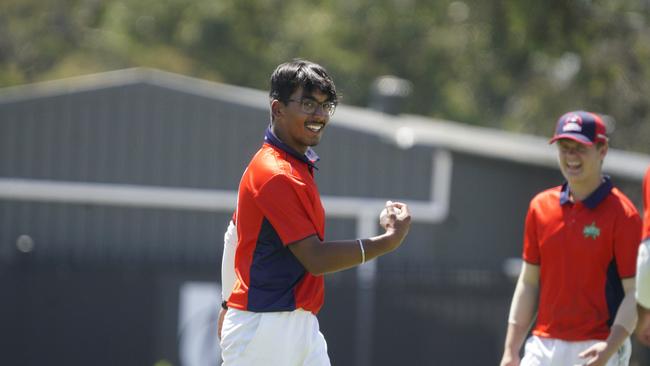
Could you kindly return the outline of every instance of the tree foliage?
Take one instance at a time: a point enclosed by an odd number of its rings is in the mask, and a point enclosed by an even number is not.
[[[613,146],[650,153],[650,3],[643,0],[578,0],[574,1],[492,0],[441,1],[409,0],[324,0],[307,2],[295,0],[3,0],[0,4],[0,87],[134,66],[152,67],[227,83],[266,89],[270,72],[279,63],[299,56],[324,64],[334,76],[346,104],[367,105],[370,85],[380,75],[390,74],[411,80],[414,87],[405,112],[548,136],[557,117],[567,110],[584,109],[605,113],[617,120]]]

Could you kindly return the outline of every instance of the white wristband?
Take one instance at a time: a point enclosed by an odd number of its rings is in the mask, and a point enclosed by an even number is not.
[[[361,239],[357,239],[357,241],[359,245],[361,253],[362,261],[361,259],[361,264],[365,263],[365,251],[362,240]]]

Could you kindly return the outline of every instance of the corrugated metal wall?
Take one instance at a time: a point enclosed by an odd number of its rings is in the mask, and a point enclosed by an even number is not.
[[[242,173],[249,159],[259,147],[268,121],[268,112],[239,106],[141,83],[3,104],[0,109],[0,176],[5,177],[67,181],[146,185],[169,187],[236,190]],[[167,210],[95,207],[0,201],[0,210],[7,212],[0,219],[3,239],[12,243],[20,234],[34,235],[38,249],[32,255],[58,260],[67,255],[76,260],[104,256],[134,260],[147,260],[163,257],[192,264],[218,261],[218,254],[213,243],[220,241],[221,233],[216,231],[230,214],[176,212]],[[427,200],[430,194],[431,152],[425,148],[402,150],[371,135],[332,127],[317,151],[322,157],[317,177],[322,194],[335,196],[394,197]],[[11,249],[5,245],[0,251],[0,259],[9,257]],[[339,232],[328,230],[327,237],[341,237]],[[180,240],[184,242],[182,248],[168,249]],[[215,222],[208,229],[201,224]],[[205,228],[199,231],[192,224]]]
[[[193,96],[140,83],[83,93],[67,94],[34,100],[29,100],[2,105],[0,109],[1,133],[0,173],[5,176],[61,180],[203,188],[236,189],[242,168],[257,144],[253,136],[263,136],[263,127],[267,117],[264,111],[246,110],[215,100]]]

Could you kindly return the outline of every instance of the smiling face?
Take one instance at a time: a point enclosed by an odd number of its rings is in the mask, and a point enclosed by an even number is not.
[[[328,95],[316,89],[311,92],[306,92],[302,87],[298,87],[290,96],[286,104],[276,99],[272,100],[271,104],[271,108],[273,115],[273,133],[281,140],[296,151],[304,154],[307,151],[308,147],[315,146],[319,143],[324,129],[329,120],[329,115],[320,105],[313,114],[308,114],[303,111],[301,105],[301,101],[306,100],[312,100],[319,104],[328,101]]]
[[[557,140],[558,158],[560,170],[572,189],[576,190],[589,192],[596,189],[600,183],[601,179],[601,170],[602,162],[607,152],[607,144],[597,145],[586,145],[570,139],[562,139]]]

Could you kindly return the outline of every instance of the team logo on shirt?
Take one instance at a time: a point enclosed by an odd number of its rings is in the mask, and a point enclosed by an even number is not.
[[[584,237],[586,238],[590,237],[595,240],[600,234],[600,228],[599,228],[595,225],[595,221],[589,225],[584,227],[583,232]]]

